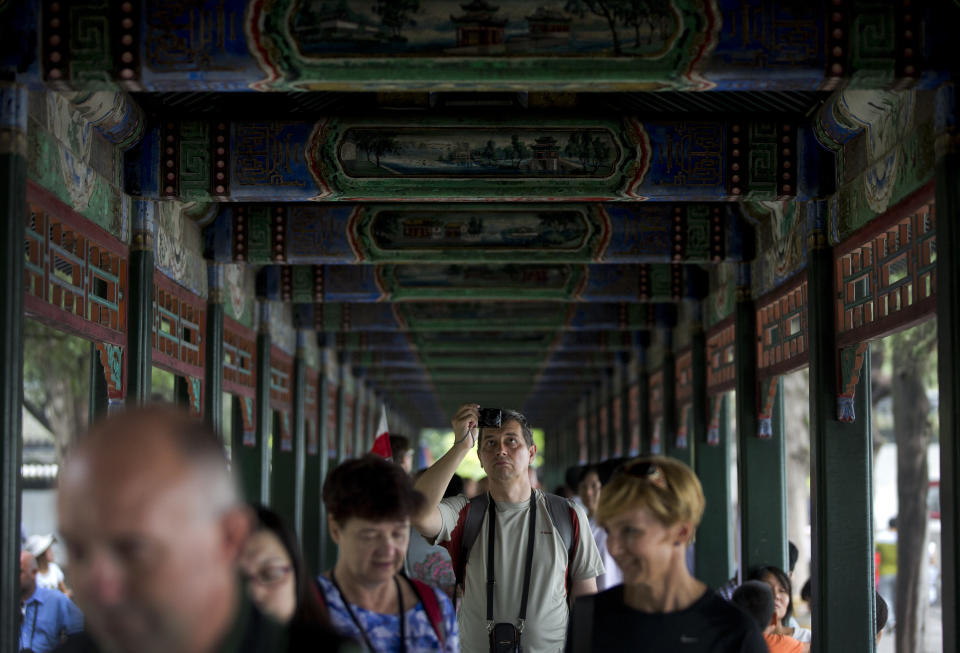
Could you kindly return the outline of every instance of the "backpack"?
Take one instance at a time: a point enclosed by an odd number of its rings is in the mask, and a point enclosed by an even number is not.
[[[463,527],[458,554],[454,564],[454,569],[457,585],[462,588],[464,583],[466,566],[470,551],[480,532],[489,504],[489,493],[483,493],[468,501],[466,506],[461,511],[458,521],[463,523]],[[548,513],[554,528],[561,537],[568,554],[566,580],[566,589],[569,594],[571,582],[571,563],[579,542],[579,522],[576,516],[575,510],[565,498],[549,493],[543,493]]]
[[[445,639],[442,610],[437,596],[432,587],[416,579],[412,579],[401,573],[404,579],[411,583],[415,592],[423,605],[424,611],[435,633],[442,649],[445,643]],[[324,614],[329,621],[328,607],[324,593],[318,579],[314,588]]]

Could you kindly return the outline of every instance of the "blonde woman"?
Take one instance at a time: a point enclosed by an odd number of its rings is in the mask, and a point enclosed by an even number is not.
[[[602,490],[597,510],[597,520],[607,533],[607,548],[622,572],[624,583],[594,596],[578,598],[574,608],[567,643],[567,652],[593,651],[597,653],[624,651],[706,653],[767,653],[767,647],[755,621],[739,608],[726,601],[688,572],[685,554],[703,514],[705,501],[701,485],[692,470],[680,461],[652,455],[629,461]]]

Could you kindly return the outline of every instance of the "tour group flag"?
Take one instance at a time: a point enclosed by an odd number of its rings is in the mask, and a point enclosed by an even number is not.
[[[390,443],[389,432],[385,406],[382,406],[381,414],[377,434],[370,453],[378,455],[388,460],[392,460],[392,451]]]

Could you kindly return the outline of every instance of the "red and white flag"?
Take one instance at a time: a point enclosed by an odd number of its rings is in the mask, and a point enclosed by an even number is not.
[[[385,406],[382,406],[380,419],[376,437],[372,447],[370,453],[378,455],[388,460],[392,460],[392,451],[390,443],[389,432]]]

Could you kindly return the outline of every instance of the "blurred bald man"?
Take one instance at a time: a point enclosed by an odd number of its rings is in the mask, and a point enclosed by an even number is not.
[[[57,650],[112,653],[230,653],[234,651],[289,651],[305,649],[304,632],[292,633],[261,615],[246,598],[235,565],[251,528],[251,520],[228,470],[220,441],[210,429],[174,407],[155,407],[130,410],[104,420],[78,442],[61,471],[58,503],[60,532],[68,551],[76,600],[86,616],[88,634],[72,640]],[[308,638],[311,646],[338,648],[338,639],[319,627]]]

